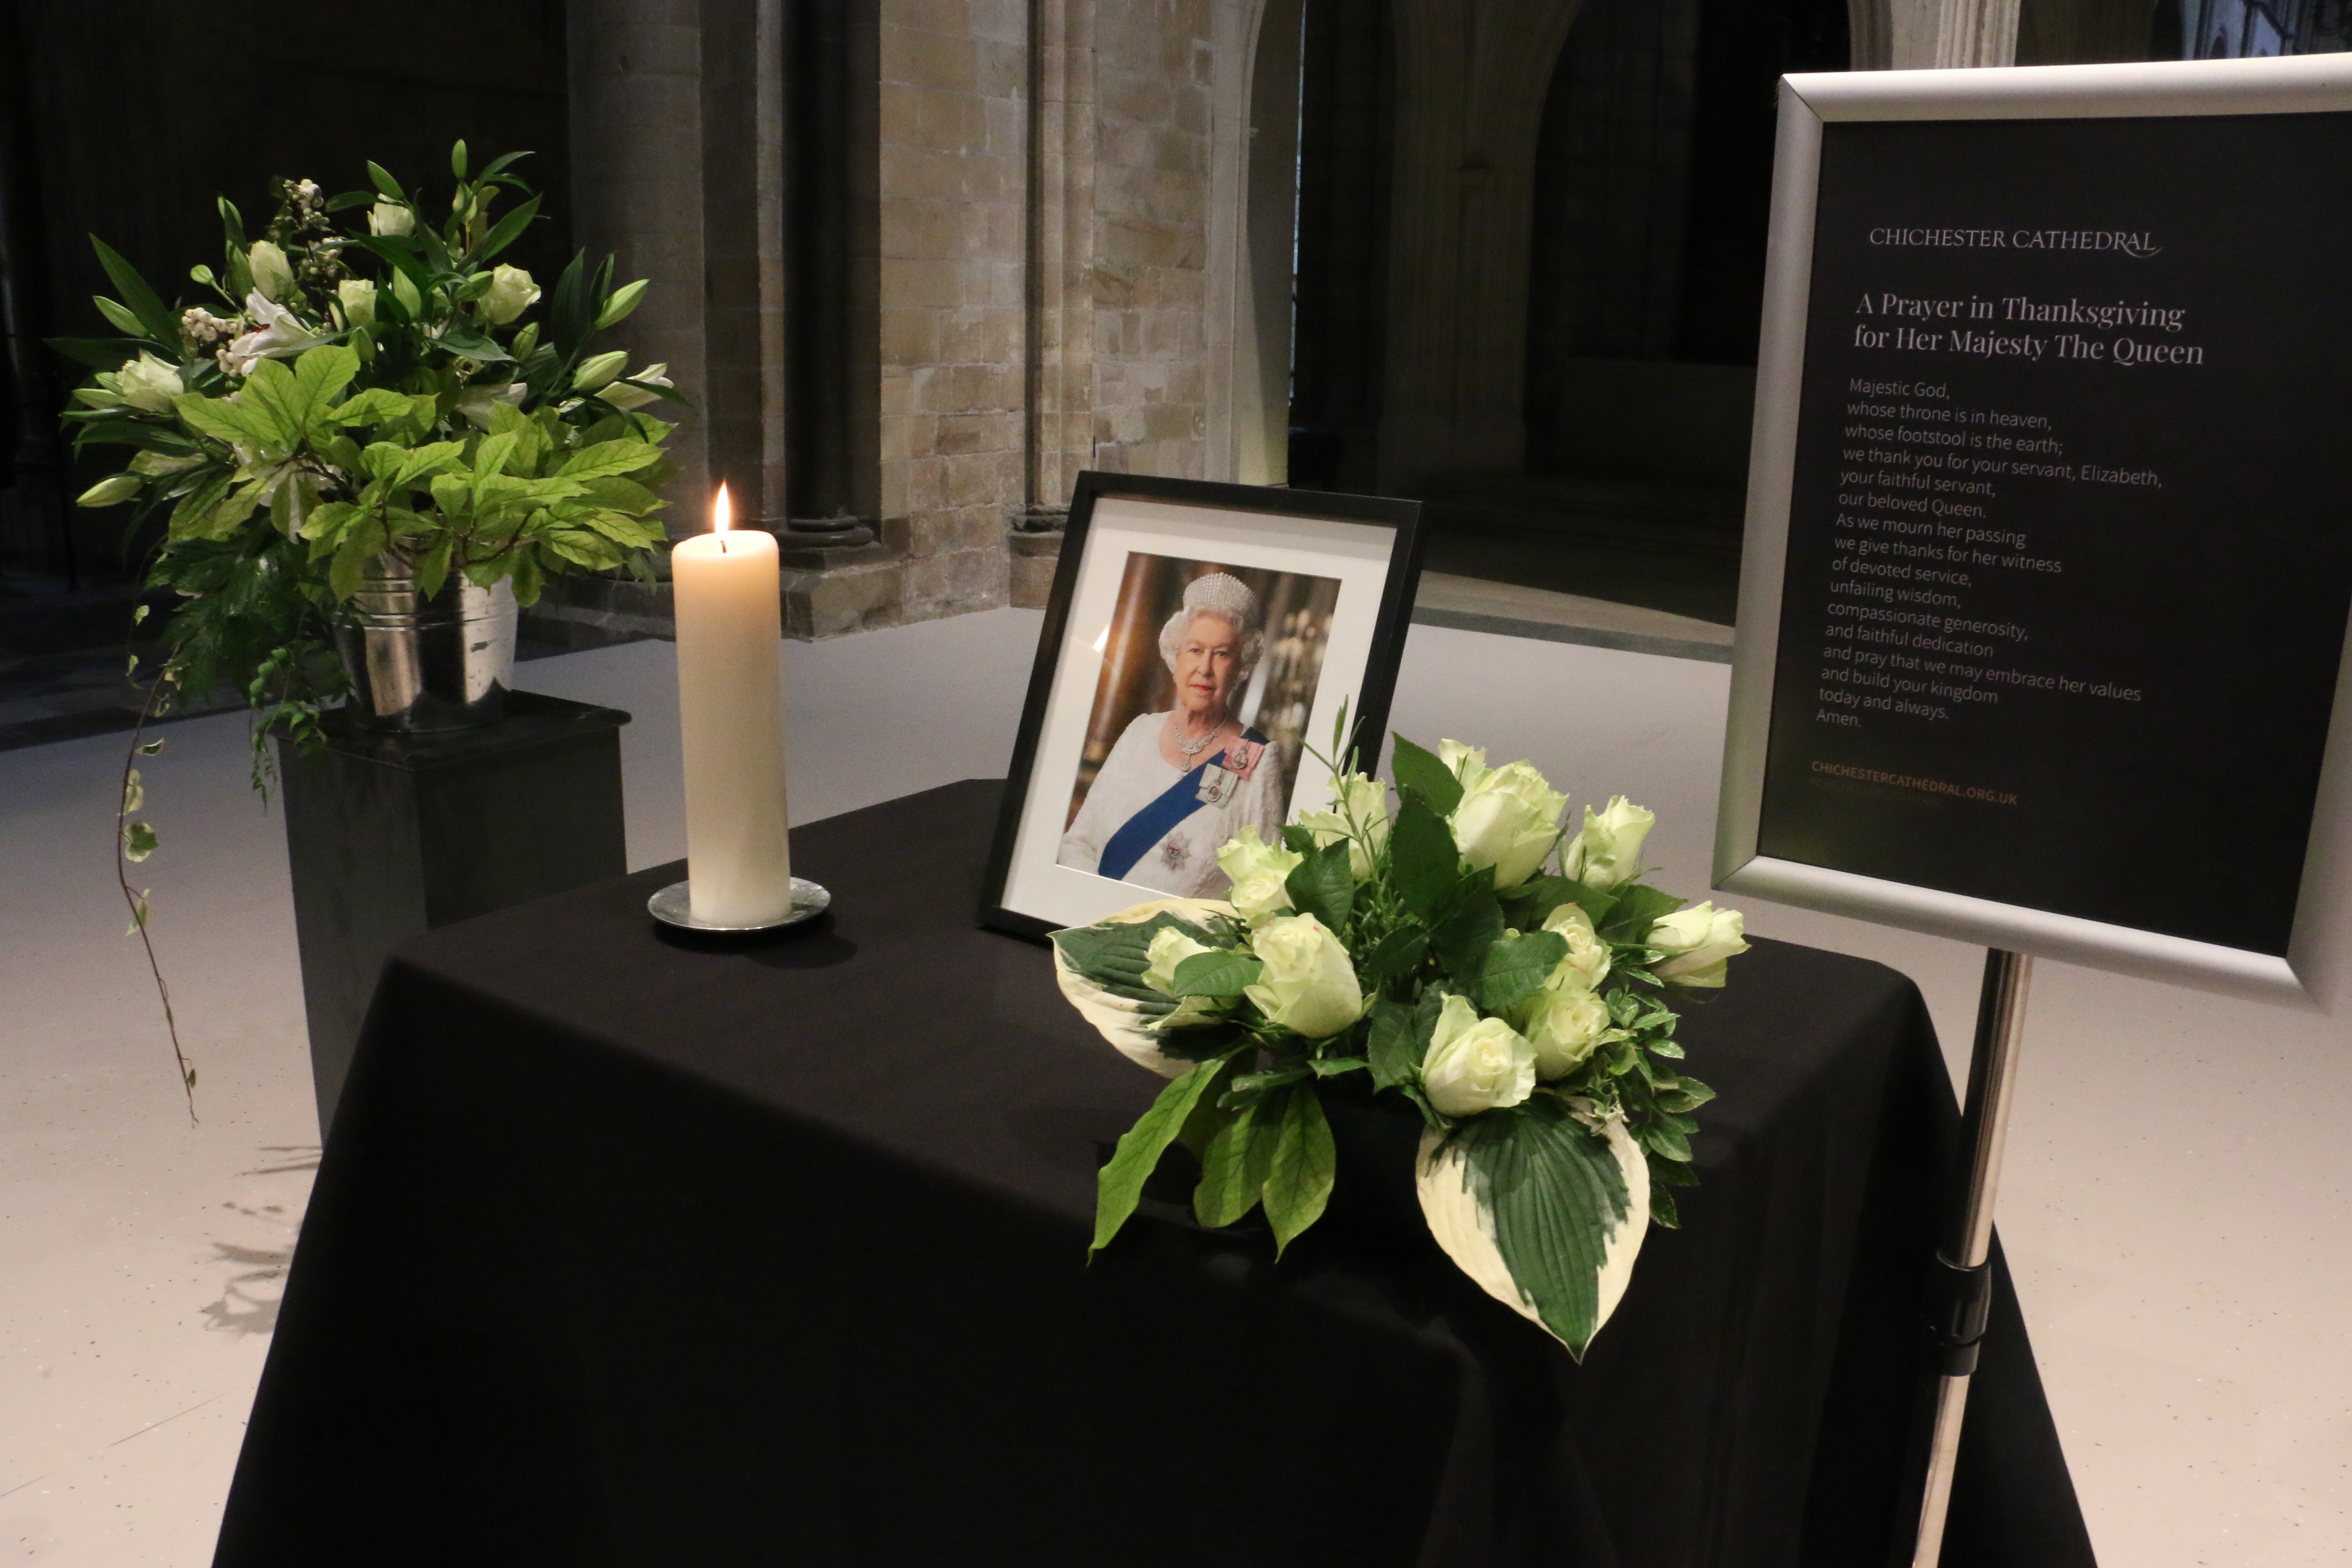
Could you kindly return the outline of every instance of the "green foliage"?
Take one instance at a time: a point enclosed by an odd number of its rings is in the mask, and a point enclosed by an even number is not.
[[[1107,1246],[1134,1210],[1143,1186],[1170,1145],[1176,1141],[1199,1101],[1224,1076],[1219,1070],[1227,1058],[1197,1065],[1164,1087],[1152,1106],[1120,1140],[1112,1157],[1098,1173],[1097,1225],[1089,1256]]]
[[[1496,1244],[1523,1299],[1579,1360],[1596,1331],[1599,1313],[1598,1279],[1612,1234],[1628,1219],[1631,1204],[1623,1175],[1605,1137],[1578,1121],[1559,1096],[1539,1093],[1520,1105],[1465,1121],[1451,1133],[1451,1146],[1463,1154],[1474,1192],[1494,1222]]]
[[[1463,795],[1462,784],[1438,756],[1401,735],[1392,735],[1391,766],[1401,795],[1417,797],[1441,817],[1454,812]]]
[[[1352,907],[1354,889],[1347,841],[1339,840],[1312,854],[1287,875],[1285,885],[1292,909],[1299,914],[1315,916],[1328,930],[1337,932],[1346,930]]]
[[[1277,1259],[1292,1240],[1314,1224],[1325,1210],[1336,1176],[1336,1146],[1317,1093],[1310,1084],[1298,1084],[1285,1092],[1278,1138],[1262,1191],[1265,1208],[1276,1237]]]
[[[246,688],[265,731],[302,736],[341,684],[318,671],[342,606],[377,553],[405,560],[429,595],[457,574],[485,587],[508,579],[527,604],[552,574],[628,569],[642,575],[663,534],[656,489],[673,471],[660,448],[669,426],[634,409],[677,395],[656,374],[621,375],[626,357],[596,351],[593,332],[624,318],[645,295],[642,281],[614,290],[610,265],[574,258],[549,307],[531,305],[532,281],[496,261],[539,220],[540,202],[509,170],[521,153],[498,157],[472,177],[463,142],[450,154],[456,186],[438,226],[424,215],[441,208],[371,163],[366,188],[329,198],[310,184],[278,182],[279,207],[254,238],[235,205],[221,199],[222,263],[188,268],[201,309],[164,300],[117,251],[91,238],[113,293],[94,305],[119,337],[56,340],[53,346],[94,371],[64,416],[78,449],[120,446],[141,456],[83,499],[89,506],[127,505],[132,527],[161,519],[163,535],[151,578],[184,595],[167,633],[167,674],[183,692]],[[257,238],[275,247],[291,277],[265,268],[276,299],[257,294],[251,250]],[[594,396],[567,391],[589,359],[600,365]],[[373,233],[380,211],[393,213],[407,233]],[[177,389],[140,359],[142,353],[177,373]]]
[[[1199,1026],[1154,1031],[1166,1053],[1194,1063],[1121,1144],[1103,1176],[1096,1247],[1114,1236],[1166,1145],[1181,1140],[1202,1162],[1192,1209],[1201,1224],[1222,1227],[1262,1208],[1280,1254],[1325,1211],[1336,1167],[1323,1096],[1401,1098],[1463,1163],[1484,1234],[1492,1234],[1524,1303],[1580,1355],[1598,1324],[1598,1274],[1621,1227],[1641,1218],[1671,1227],[1678,1219],[1674,1190],[1692,1186],[1696,1113],[1713,1092],[1680,1070],[1675,988],[1653,973],[1667,955],[1649,946],[1653,926],[1682,900],[1636,881],[1600,889],[1549,868],[1503,892],[1456,847],[1450,816],[1481,778],[1457,778],[1435,753],[1397,737],[1395,805],[1369,808],[1335,787],[1343,829],[1285,827],[1283,845],[1304,858],[1285,879],[1289,909],[1314,917],[1339,944],[1353,975],[1331,974],[1297,956],[1290,941],[1261,956],[1237,914],[1191,922],[1171,914],[1055,933],[1070,969],[1151,1017],[1170,1017],[1181,1001]],[[1354,1025],[1310,1041],[1274,1020],[1293,1016],[1283,985],[1319,987],[1319,1006],[1363,1005]],[[1516,1069],[1480,1067],[1466,1106],[1463,1059],[1432,1062],[1446,1019],[1445,1049],[1494,1049],[1549,1074],[1531,1095]],[[1151,938],[1174,928],[1209,948],[1179,963],[1162,992],[1145,979]],[[1630,1217],[1631,1194],[1615,1151],[1620,1125],[1651,1170],[1649,1215]],[[1591,985],[1598,1008],[1558,1009],[1548,993]],[[1570,936],[1544,927],[1572,904],[1593,928]],[[509,447],[477,449],[478,465],[512,465]],[[572,460],[581,473],[607,461],[593,443]],[[466,477],[439,480],[453,508]],[[1587,1031],[1565,1043],[1552,1030]],[[616,471],[599,484],[633,483]]]
[[[1235,952],[1215,951],[1193,954],[1177,965],[1172,977],[1174,990],[1170,994],[1180,999],[1191,997],[1226,998],[1240,995],[1246,987],[1258,982],[1264,965],[1256,960]]]

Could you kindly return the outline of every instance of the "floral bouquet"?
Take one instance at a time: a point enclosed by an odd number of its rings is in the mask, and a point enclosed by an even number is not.
[[[129,465],[79,498],[84,507],[136,502],[136,518],[168,518],[150,580],[185,599],[163,634],[169,652],[152,703],[231,683],[249,689],[257,710],[257,784],[265,734],[276,727],[310,740],[318,710],[343,689],[330,626],[375,557],[393,557],[428,598],[457,574],[484,589],[509,580],[520,603],[532,604],[551,574],[647,565],[664,534],[653,489],[673,471],[660,446],[671,426],[634,411],[677,395],[658,363],[627,375],[625,351],[594,352],[591,339],[635,310],[647,284],[610,288],[611,268],[574,258],[541,311],[541,289],[527,271],[497,259],[526,232],[541,206],[500,156],[471,178],[462,141],[453,150],[454,194],[439,227],[427,218],[425,196],[370,163],[373,189],[328,197],[311,180],[279,181],[280,205],[259,237],[248,239],[238,209],[223,198],[224,270],[197,264],[187,275],[208,300],[171,305],[115,251],[92,240],[120,299],[94,300],[119,337],[53,340],[54,348],[96,369],[64,417],[78,447],[127,447]]]
[[[1684,902],[1640,881],[1639,852],[1654,816],[1619,795],[1570,833],[1562,818],[1568,799],[1525,761],[1488,768],[1482,751],[1447,741],[1433,753],[1395,738],[1396,807],[1381,782],[1337,769],[1330,808],[1302,813],[1272,846],[1249,826],[1217,857],[1234,884],[1229,900],[1158,900],[1052,937],[1063,994],[1123,1053],[1171,1079],[1100,1172],[1094,1249],[1115,1237],[1167,1149],[1181,1142],[1201,1162],[1192,1206],[1203,1226],[1229,1226],[1262,1205],[1279,1252],[1322,1215],[1335,1181],[1336,1153],[1322,1096],[1399,1097],[1423,1122],[1415,1171],[1420,1206],[1437,1243],[1484,1289],[1549,1331],[1579,1358],[1621,1298],[1648,1221],[1676,1223],[1670,1186],[1690,1185],[1692,1113],[1713,1091],[1680,1071],[1674,991],[1722,986],[1728,959],[1747,950],[1739,913]]]

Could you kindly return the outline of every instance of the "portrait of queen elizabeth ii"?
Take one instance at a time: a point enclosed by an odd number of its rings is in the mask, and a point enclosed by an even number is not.
[[[1059,865],[1177,896],[1217,897],[1230,885],[1216,861],[1216,849],[1247,825],[1275,842],[1286,815],[1298,752],[1297,729],[1310,707],[1337,584],[1293,574],[1249,573],[1259,584],[1210,564],[1137,553],[1129,562],[1119,622],[1105,637],[1122,644],[1108,650],[1087,759],[1073,794],[1073,811],[1056,853]],[[1181,598],[1157,627],[1156,662],[1144,648],[1155,609],[1181,588]]]

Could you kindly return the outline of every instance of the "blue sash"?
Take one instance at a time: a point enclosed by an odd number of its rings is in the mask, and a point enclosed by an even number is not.
[[[1129,818],[1109,838],[1099,859],[1097,875],[1120,880],[1161,838],[1202,805],[1197,794],[1207,768],[1223,763],[1226,752],[1221,750],[1215,756],[1193,768]],[[1242,740],[1264,746],[1267,739],[1253,727],[1245,731]]]

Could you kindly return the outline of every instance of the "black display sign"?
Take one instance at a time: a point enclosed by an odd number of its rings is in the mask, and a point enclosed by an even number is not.
[[[2352,114],[2290,113],[2179,118],[1834,121],[1822,125],[1800,407],[1758,850],[1763,856],[2277,956],[2288,950],[2352,596]]]

